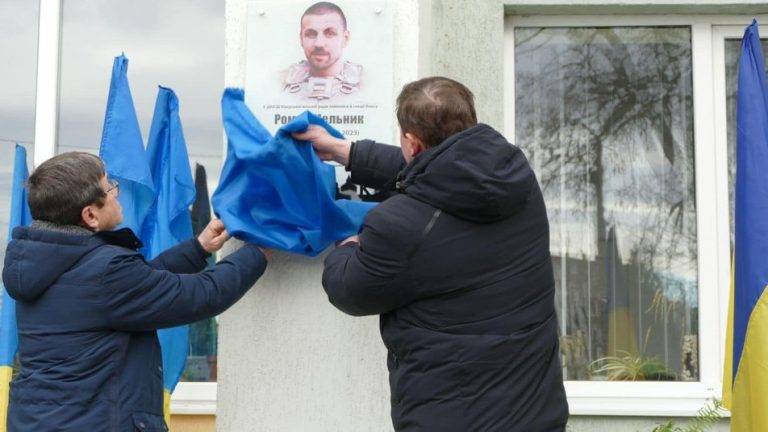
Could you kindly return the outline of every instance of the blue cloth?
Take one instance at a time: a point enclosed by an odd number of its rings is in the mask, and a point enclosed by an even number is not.
[[[119,201],[123,209],[124,220],[121,226],[131,229],[138,234],[154,200],[154,188],[127,77],[128,59],[123,54],[114,59],[99,155],[105,163],[108,176],[120,182]]]
[[[735,191],[735,264],[733,350],[733,377],[738,370],[748,326],[754,309],[768,284],[768,264],[765,259],[768,254],[768,180],[764,174],[768,165],[768,90],[766,86],[765,67],[756,21],[746,29],[742,42],[742,52],[739,62],[737,105],[737,167]]]
[[[140,237],[146,246],[145,255],[148,259],[153,259],[164,251],[181,242],[193,237],[191,218],[189,211],[195,197],[195,186],[190,168],[188,154],[179,115],[179,103],[176,94],[169,88],[159,87],[152,124],[147,145],[147,153],[156,193],[156,199],[144,223]],[[189,327],[184,326],[160,330],[157,335],[160,341],[163,361],[163,381],[165,390],[173,392],[185,368],[189,342]]]
[[[15,227],[28,225],[32,220],[28,205],[25,184],[28,177],[27,158],[26,149],[22,146],[17,144],[15,148],[14,168],[12,184],[9,231],[8,237],[10,240],[12,231]],[[7,291],[2,289],[2,309],[0,313],[0,366],[12,366],[18,346],[16,319],[15,301],[10,297]]]
[[[222,116],[228,140],[228,150],[219,185],[212,198],[214,211],[225,224],[231,235],[263,246],[311,256],[317,255],[334,242],[357,233],[366,214],[376,204],[335,199],[336,184],[333,167],[320,161],[309,143],[295,141],[289,134],[306,130],[311,124],[320,125],[337,137],[342,136],[318,116],[306,111],[279,129],[274,137],[260,124],[245,104],[243,89],[225,89],[222,99]]]
[[[206,253],[195,240],[189,240],[171,248],[149,262],[135,250],[140,242],[129,230],[104,231],[91,235],[72,235],[40,229],[17,227],[8,248],[2,276],[9,293],[17,300],[17,317],[20,346],[21,371],[12,384],[8,423],[8,432],[49,431],[164,431],[161,355],[155,330],[185,324],[218,315],[244,295],[266,268],[266,259],[256,246],[246,245],[203,273],[197,273],[206,267]]]

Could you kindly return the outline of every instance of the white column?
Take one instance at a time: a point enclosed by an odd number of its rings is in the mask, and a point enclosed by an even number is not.
[[[62,6],[62,0],[42,0],[40,2],[36,97],[35,145],[34,158],[34,165],[38,166],[44,161],[55,155],[58,126],[58,106],[61,38]]]
[[[385,348],[379,335],[378,317],[355,318],[345,315],[330,304],[321,284],[324,257],[310,258],[276,252],[265,274],[244,298],[219,317],[217,412],[216,426],[219,432],[243,431],[384,432],[392,430]],[[418,78],[419,56],[419,0],[399,0],[389,3],[393,9],[393,43],[396,61],[393,72],[393,84],[397,92],[405,83]],[[227,86],[244,87],[246,77],[248,0],[226,0],[226,17],[225,81]],[[239,246],[231,241],[222,255],[226,255]]]

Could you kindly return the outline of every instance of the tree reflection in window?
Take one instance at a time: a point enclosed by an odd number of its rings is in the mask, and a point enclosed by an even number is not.
[[[594,28],[516,28],[515,37],[516,144],[526,152],[542,184],[551,225],[551,249],[556,276],[558,309],[565,377],[569,380],[606,379],[643,380],[698,380],[698,288],[690,28],[680,27],[598,27]]]

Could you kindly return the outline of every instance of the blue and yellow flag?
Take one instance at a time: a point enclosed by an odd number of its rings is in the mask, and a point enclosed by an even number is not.
[[[142,229],[140,238],[145,242],[146,248],[145,253],[148,259],[152,259],[169,248],[193,237],[192,223],[189,209],[195,198],[195,184],[192,176],[187,150],[180,119],[178,98],[170,88],[159,87],[153,119],[148,141],[147,150],[151,174],[155,184],[156,199]],[[158,334],[161,346],[163,364],[164,400],[164,409],[166,423],[170,425],[170,397],[184,370],[189,347],[189,326],[184,326],[160,330]]]
[[[12,376],[13,365],[18,346],[18,340],[15,305],[15,301],[8,295],[7,291],[2,289],[2,307],[0,311],[0,431],[6,432],[7,415],[9,400],[9,387]],[[32,220],[27,201],[27,192],[25,186],[28,174],[26,151],[24,147],[17,144],[15,150],[14,168],[11,195],[10,221],[8,238],[10,239],[12,230],[18,226],[28,225]]]
[[[753,21],[744,34],[738,71],[736,176],[735,195],[735,244],[724,375],[723,402],[731,411],[731,430],[736,432],[768,431],[768,342],[768,256],[768,178],[765,174],[768,164],[768,93],[757,23]]]
[[[124,222],[120,227],[128,227],[138,234],[154,200],[154,187],[127,77],[128,59],[123,54],[114,59],[99,155],[105,164],[108,176],[118,181],[120,185],[119,201],[123,209]]]

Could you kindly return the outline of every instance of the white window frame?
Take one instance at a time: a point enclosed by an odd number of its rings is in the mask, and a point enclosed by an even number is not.
[[[55,155],[58,129],[61,39],[63,0],[40,0],[39,9],[39,25],[37,67],[37,80],[34,151],[34,167]],[[180,382],[173,393],[171,401],[171,415],[216,415],[217,382]]]
[[[725,94],[724,37],[741,37],[744,27],[752,22],[753,16],[741,15],[533,15],[505,17],[505,67],[504,89],[505,135],[515,137],[515,115],[514,28],[521,27],[685,26],[691,28],[694,119],[695,173],[697,219],[699,300],[699,382],[632,382],[566,381],[565,385],[572,415],[688,416],[692,416],[711,399],[721,397],[724,347],[730,284],[730,257]],[[758,21],[768,22],[767,15],[757,15]]]

